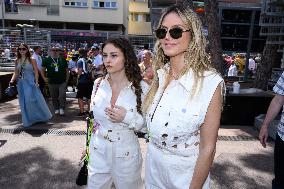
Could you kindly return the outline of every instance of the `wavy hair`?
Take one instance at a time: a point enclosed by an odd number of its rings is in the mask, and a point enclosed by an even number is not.
[[[203,75],[205,71],[210,70],[216,72],[211,63],[209,56],[205,51],[206,47],[206,40],[202,32],[202,23],[197,14],[185,4],[179,3],[168,8],[162,15],[158,24],[158,28],[160,28],[165,16],[171,13],[174,13],[178,15],[190,31],[191,40],[190,41],[187,49],[184,55],[184,61],[185,65],[180,75],[181,76],[185,74],[190,70],[194,71],[193,72],[194,78],[194,83],[192,87],[191,98],[200,90],[202,83],[203,79]],[[164,54],[161,44],[158,39],[155,45],[155,51],[156,53],[154,58],[153,63],[154,76],[152,84],[145,98],[143,105],[143,112],[146,112],[150,106],[158,89],[159,85],[157,70],[163,68],[165,64],[169,63],[169,57]],[[169,75],[166,79],[169,80]]]
[[[131,44],[127,39],[123,38],[111,38],[104,42],[102,46],[102,50],[107,44],[111,44],[115,47],[121,50],[124,56],[125,62],[124,64],[126,77],[127,77],[128,81],[132,82],[132,86],[134,90],[134,92],[136,96],[136,103],[137,112],[142,115],[142,102],[141,98],[142,90],[140,82],[141,82],[143,78],[142,78],[135,53],[133,48]]]
[[[23,46],[27,49],[26,53],[26,57],[29,61],[30,63],[31,61],[31,53],[30,53],[28,45],[24,43],[20,43],[17,48],[16,61],[17,62],[22,58],[21,55],[19,51],[19,47],[22,46]]]

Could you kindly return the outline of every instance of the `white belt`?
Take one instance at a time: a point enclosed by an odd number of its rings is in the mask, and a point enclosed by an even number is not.
[[[129,140],[131,136],[132,137],[137,137],[134,132],[133,130],[119,130],[107,129],[109,130],[103,129],[101,126],[98,130],[98,134],[102,136],[105,139],[111,142],[115,142],[125,140]]]

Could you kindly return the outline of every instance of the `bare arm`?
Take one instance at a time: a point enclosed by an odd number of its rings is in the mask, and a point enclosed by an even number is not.
[[[18,71],[17,66],[18,64],[16,59],[15,64],[15,66],[14,71],[12,77],[10,81],[10,83],[14,83],[16,79],[17,79],[19,74],[19,69]]]
[[[47,79],[45,73],[46,67],[43,67],[42,65],[41,73],[42,77],[45,82],[47,82]]]
[[[260,142],[264,148],[265,147],[266,147],[267,140],[268,136],[268,129],[269,125],[274,119],[278,114],[282,107],[284,103],[284,96],[280,95],[277,94],[272,100],[267,111],[265,118],[260,131],[259,138]]]
[[[33,59],[31,59],[31,64],[32,64],[35,76],[35,82],[38,86],[38,76],[39,78],[38,67],[36,61]]]
[[[219,85],[216,90],[209,105],[204,124],[201,127],[200,132],[200,136],[199,155],[196,163],[194,172],[192,180],[190,185],[190,189],[201,189],[207,177],[208,177],[209,171],[213,161],[216,149],[216,143],[218,134],[218,130],[220,125],[221,109],[222,105],[221,86]]]

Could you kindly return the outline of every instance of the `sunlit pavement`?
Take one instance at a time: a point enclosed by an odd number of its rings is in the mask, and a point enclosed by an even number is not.
[[[56,116],[48,123],[37,124],[28,129],[23,130],[21,123],[21,116],[17,99],[0,102],[0,188],[9,188],[14,189],[21,188],[44,188],[48,189],[53,188],[85,188],[76,186],[75,179],[80,168],[77,164],[84,146],[85,138],[82,131],[85,131],[86,125],[84,118],[75,117],[78,112],[77,100],[72,98],[68,98],[67,103],[66,116]],[[271,181],[273,177],[273,142],[270,142],[267,148],[262,148],[257,139],[258,132],[251,126],[222,126],[219,132],[219,139],[217,143],[217,149],[211,173],[211,188],[221,189],[234,188],[252,189],[271,188]],[[144,139],[140,139],[143,156],[145,155],[147,145]],[[142,175],[144,175],[144,165]]]

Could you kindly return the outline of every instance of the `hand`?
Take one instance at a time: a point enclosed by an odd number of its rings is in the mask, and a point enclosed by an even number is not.
[[[112,122],[117,123],[122,122],[124,119],[126,115],[126,109],[120,106],[118,106],[114,105],[116,106],[106,108],[105,111],[106,115],[109,117]]]
[[[264,124],[261,128],[259,135],[259,138],[260,142],[265,149],[266,147],[266,145],[268,137],[268,130],[267,126],[264,126]]]

